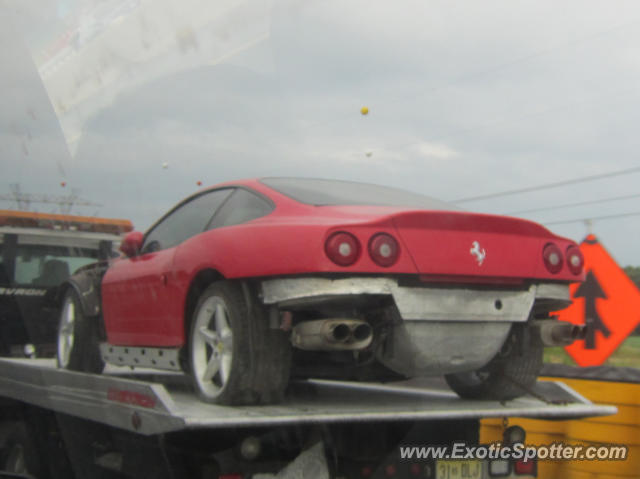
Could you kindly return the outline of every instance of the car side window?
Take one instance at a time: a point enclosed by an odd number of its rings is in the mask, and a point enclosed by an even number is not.
[[[273,211],[274,207],[267,201],[258,195],[244,189],[238,188],[228,200],[224,204],[216,214],[208,228],[209,229],[240,224],[266,215]]]
[[[225,200],[234,190],[227,188],[221,190],[217,190],[203,194],[178,207],[153,228],[146,236],[142,249],[143,254],[176,246],[191,237],[204,231],[213,216]]]

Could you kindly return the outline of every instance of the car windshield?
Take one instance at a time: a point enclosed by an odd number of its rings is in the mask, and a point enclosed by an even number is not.
[[[335,206],[360,205],[383,206],[398,206],[423,209],[440,210],[458,210],[456,206],[419,194],[395,188],[356,182],[319,179],[283,178],[265,178],[260,181],[273,189],[299,202],[316,206]]]

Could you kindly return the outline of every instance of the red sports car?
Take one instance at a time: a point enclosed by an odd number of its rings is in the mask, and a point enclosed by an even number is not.
[[[130,232],[120,247],[124,257],[85,268],[70,280],[64,292],[58,342],[58,360],[61,367],[100,373],[105,363],[188,372],[201,399],[222,404],[266,403],[279,400],[291,377],[325,377],[372,380],[444,374],[451,387],[462,397],[509,399],[525,393],[536,381],[544,345],[567,344],[583,333],[579,328],[557,321],[550,313],[570,304],[569,283],[583,280],[583,258],[575,242],[556,236],[538,224],[515,218],[464,212],[451,205],[424,196],[392,188],[350,182],[312,179],[271,178],[225,183],[199,192],[179,203],[145,233]]]

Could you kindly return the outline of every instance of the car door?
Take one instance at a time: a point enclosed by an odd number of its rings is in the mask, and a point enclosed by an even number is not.
[[[188,199],[180,204],[166,215],[147,232],[139,255],[115,261],[104,277],[102,286],[103,298],[103,312],[108,339],[111,344],[126,345],[175,346],[175,335],[171,334],[173,322],[178,320],[182,312],[179,292],[173,276],[173,260],[176,247],[189,238],[203,232],[220,206],[232,192],[231,187],[206,192]]]

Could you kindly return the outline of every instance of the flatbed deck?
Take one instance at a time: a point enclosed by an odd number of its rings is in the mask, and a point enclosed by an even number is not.
[[[184,375],[149,371],[111,370],[101,375],[85,374],[58,369],[54,360],[33,359],[0,359],[0,395],[56,411],[147,435],[194,429],[236,427],[250,427],[341,422],[447,419],[467,419],[514,416],[559,419],[616,414],[616,407],[593,404],[560,381],[539,381],[533,395],[505,402],[460,399],[439,382],[419,381],[388,384],[377,384],[314,380],[294,383],[283,402],[278,405],[229,407],[203,403],[192,392]]]

